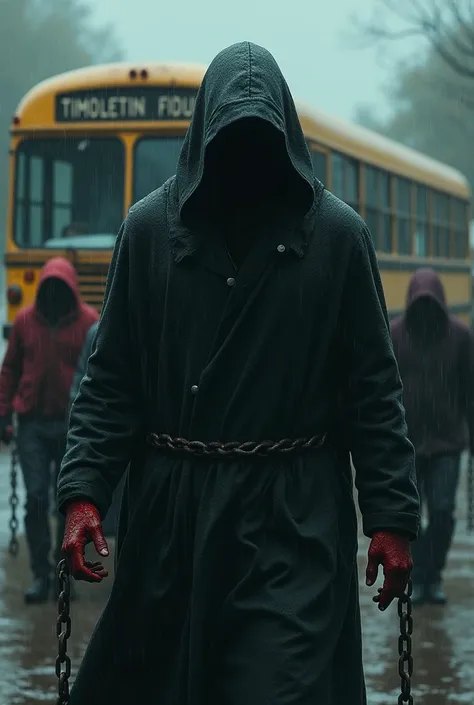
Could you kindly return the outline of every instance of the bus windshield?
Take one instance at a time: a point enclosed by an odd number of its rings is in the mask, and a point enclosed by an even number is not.
[[[158,188],[176,173],[177,164],[180,152],[184,139],[184,135],[176,137],[145,137],[138,140],[135,146],[134,169],[134,202],[138,201],[154,190]]]
[[[24,139],[16,151],[16,174],[14,196],[14,239],[19,248],[54,248],[93,249],[113,247],[116,235],[122,222],[124,209],[124,186],[125,154],[123,142],[116,138],[67,138],[50,139]]]

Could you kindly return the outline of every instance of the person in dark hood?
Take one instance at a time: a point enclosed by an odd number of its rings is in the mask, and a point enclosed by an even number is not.
[[[404,590],[411,566],[410,545],[419,527],[419,503],[414,474],[414,449],[407,439],[398,371],[390,339],[387,313],[371,238],[361,218],[314,179],[310,156],[290,92],[274,58],[264,48],[244,42],[224,50],[211,63],[198,94],[194,114],[180,156],[176,176],[132,207],[120,231],[109,274],[104,306],[87,372],[72,407],[67,449],[58,480],[58,505],[66,515],[65,548],[74,578],[96,582],[107,576],[103,563],[85,563],[84,548],[89,536],[102,557],[108,552],[101,525],[115,488],[129,463],[116,548],[116,572],[110,598],[87,650],[71,692],[71,705],[138,702],[159,705],[264,705],[363,705],[366,701],[362,663],[357,568],[357,520],[353,499],[350,451],[355,463],[365,533],[371,538],[366,583],[374,585],[380,563],[386,579],[376,600],[382,610]]]
[[[459,477],[461,452],[469,445],[474,452],[474,340],[471,330],[458,319],[450,315],[447,309],[444,288],[436,272],[428,267],[416,271],[409,285],[405,314],[392,322],[391,331],[404,389],[403,395],[410,438],[415,445],[418,482],[422,496],[426,502],[429,524],[414,547],[413,600],[416,605],[428,601],[435,604],[444,604],[447,598],[443,588],[442,577],[454,530],[455,500]]]
[[[65,447],[67,427],[69,392],[80,351],[89,327],[98,317],[96,311],[80,301],[75,269],[67,260],[57,257],[48,261],[42,269],[35,303],[20,310],[14,322],[0,374],[0,430],[10,424],[13,411],[18,415],[17,441],[20,463],[26,490],[25,529],[34,581],[24,596],[27,603],[46,602],[50,592],[52,567],[49,561],[51,542],[49,526],[49,507],[51,483],[51,464],[55,465],[55,481]],[[64,517],[58,516],[55,557],[59,561],[64,528]]]

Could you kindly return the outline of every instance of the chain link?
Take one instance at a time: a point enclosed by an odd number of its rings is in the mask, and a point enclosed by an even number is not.
[[[398,613],[400,620],[400,635],[398,641],[398,651],[399,655],[398,668],[401,681],[401,692],[398,698],[398,705],[408,704],[413,705],[413,697],[411,693],[411,678],[413,674],[412,639],[413,628],[412,605],[411,594],[412,596],[412,581],[409,580],[406,592],[398,601]]]
[[[325,440],[325,435],[314,436],[310,438],[284,439],[277,441],[249,441],[241,443],[237,442],[213,442],[191,441],[183,438],[162,434],[150,433],[147,437],[147,442],[156,449],[175,453],[180,452],[205,457],[216,457],[223,458],[257,456],[264,457],[272,454],[287,453],[312,449],[322,446]]]
[[[58,565],[57,571],[58,587],[58,613],[56,626],[56,630],[58,641],[58,655],[56,659],[56,675],[58,679],[58,697],[55,705],[68,705],[70,698],[68,680],[71,674],[71,661],[67,651],[67,641],[71,634],[70,599],[70,574],[68,565],[66,560],[62,559]]]
[[[470,456],[469,461],[467,473],[467,524],[468,532],[471,533],[474,529],[474,457]]]
[[[10,474],[11,490],[9,501],[11,509],[11,517],[9,521],[9,526],[11,534],[8,551],[11,556],[16,557],[19,552],[19,543],[17,535],[19,524],[17,516],[17,509],[19,502],[17,491],[17,483],[18,453],[15,441],[13,444],[11,454],[11,472]]]

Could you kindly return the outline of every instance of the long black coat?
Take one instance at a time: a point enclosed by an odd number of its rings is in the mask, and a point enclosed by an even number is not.
[[[245,42],[224,51],[213,61],[202,86],[176,176],[131,209],[120,233],[112,261],[103,313],[88,371],[73,407],[67,449],[58,484],[59,507],[76,497],[88,497],[105,516],[115,487],[131,459],[119,530],[117,571],[112,593],[90,644],[72,692],[71,705],[214,705],[361,705],[365,703],[356,564],[357,530],[349,458],[352,451],[366,535],[381,528],[417,535],[419,520],[412,445],[407,441],[399,377],[390,340],[385,303],[370,235],[361,219],[313,178],[310,158],[287,85],[270,54]],[[288,210],[265,229],[236,273],[219,236],[191,223],[205,173],[206,146],[226,125],[247,116],[262,118],[284,135],[285,157],[291,165]],[[321,449],[265,459],[209,460],[153,451],[144,440],[150,430],[200,441],[238,441],[308,437],[327,432],[327,441]]]

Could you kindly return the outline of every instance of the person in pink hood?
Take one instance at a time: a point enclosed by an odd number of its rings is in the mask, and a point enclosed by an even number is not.
[[[48,600],[51,584],[51,566],[49,558],[51,543],[48,519],[50,490],[52,482],[51,464],[58,470],[64,453],[68,422],[69,394],[80,352],[91,324],[98,319],[98,314],[93,308],[81,302],[75,270],[66,258],[56,257],[46,263],[42,270],[35,302],[19,311],[14,322],[0,374],[0,432],[4,437],[6,428],[11,422],[12,412],[18,417],[18,450],[26,490],[25,527],[30,556],[30,563],[34,578],[31,586],[25,594],[25,601],[30,604]],[[62,517],[58,517],[55,558],[59,560],[64,524]]]

